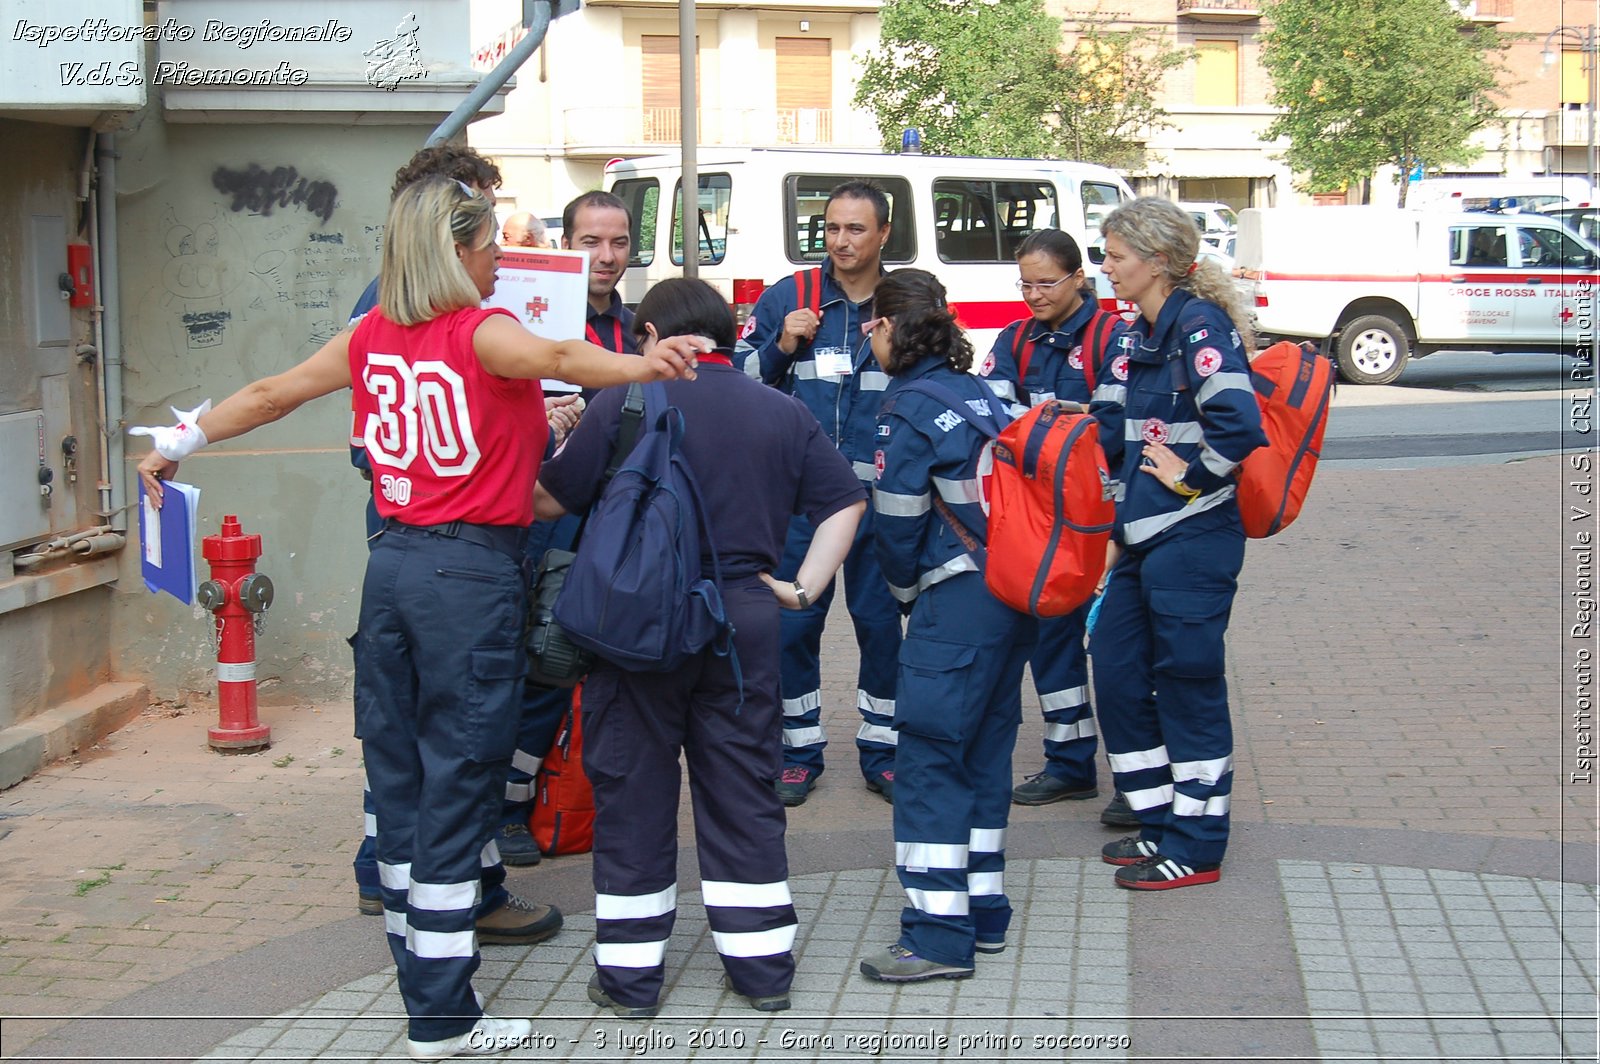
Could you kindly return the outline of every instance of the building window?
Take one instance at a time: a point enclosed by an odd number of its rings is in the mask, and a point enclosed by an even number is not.
[[[1213,107],[1232,107],[1238,105],[1238,85],[1239,77],[1238,44],[1237,40],[1196,40],[1195,44],[1196,54],[1196,75],[1195,102],[1198,106]]]
[[[679,36],[643,35],[641,39],[642,99],[642,141],[648,143],[675,143],[681,141],[681,118]],[[696,46],[696,97],[700,89],[697,39]]]
[[[775,138],[779,144],[827,144],[832,142],[832,115],[833,87],[831,38],[779,37],[776,41],[777,78],[776,91],[777,108]]]

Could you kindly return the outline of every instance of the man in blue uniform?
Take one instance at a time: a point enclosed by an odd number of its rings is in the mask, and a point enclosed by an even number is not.
[[[867,181],[851,181],[832,190],[824,215],[827,259],[822,266],[779,281],[763,293],[747,323],[735,357],[747,373],[802,399],[867,488],[873,481],[877,414],[888,378],[875,363],[861,327],[873,318],[872,294],[882,272],[881,252],[890,235],[888,201],[882,190]],[[842,577],[859,651],[857,707],[863,719],[856,738],[861,770],[868,787],[892,801],[896,735],[892,728],[901,618],[873,552],[873,516],[869,510],[859,525]],[[783,613],[781,679],[785,765],[776,787],[786,806],[802,804],[823,770],[824,731],[821,725],[821,639],[833,593],[831,587],[805,609]],[[791,523],[777,577],[792,580],[813,536],[813,525],[802,515]]]

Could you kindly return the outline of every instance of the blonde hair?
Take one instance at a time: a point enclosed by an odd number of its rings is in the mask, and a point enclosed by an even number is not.
[[[457,244],[478,251],[494,241],[493,205],[483,194],[455,179],[433,176],[412,183],[395,195],[388,217],[378,290],[380,309],[390,321],[403,326],[417,325],[454,310],[478,306],[483,298],[455,252]]]
[[[1255,345],[1251,313],[1229,275],[1214,260],[1199,260],[1200,231],[1192,218],[1172,201],[1155,197],[1142,197],[1114,209],[1102,223],[1102,233],[1120,237],[1139,260],[1155,262],[1158,256],[1165,260],[1165,280],[1174,289],[1180,288],[1223,309],[1238,333],[1247,355],[1254,355]]]

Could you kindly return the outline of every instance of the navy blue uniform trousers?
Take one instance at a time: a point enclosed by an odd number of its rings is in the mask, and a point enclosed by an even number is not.
[[[900,944],[917,955],[944,964],[971,966],[976,941],[1003,942],[1013,912],[1003,884],[1004,844],[1012,785],[1012,753],[1021,717],[1021,684],[1024,667],[1035,645],[1036,622],[994,599],[979,572],[955,575],[924,590],[915,600],[901,653],[895,725],[899,733],[893,820],[897,873],[909,901],[901,916]]]
[[[596,813],[593,860],[597,923],[595,961],[602,988],[617,1002],[635,1007],[656,1004],[663,984],[665,949],[675,920],[680,749],[687,764],[703,897],[713,940],[737,992],[766,997],[786,993],[793,979],[796,917],[787,882],[784,809],[772,786],[781,766],[777,668],[779,631],[778,606],[770,590],[755,577],[726,581],[723,591],[743,681],[743,696],[732,659],[705,651],[671,673],[628,672],[603,663],[590,674],[583,689],[584,767],[593,787]]]
[[[1125,550],[1110,575],[1090,646],[1100,723],[1116,784],[1140,819],[1141,838],[1156,845],[1161,856],[1191,867],[1222,862],[1228,839],[1232,776],[1232,737],[1226,688],[1224,639],[1244,555],[1244,534],[1237,524],[1160,540],[1147,550]]]
[[[1089,605],[1085,604],[1066,615],[1039,620],[1038,643],[1030,664],[1045,723],[1043,744],[1046,758],[1045,771],[1079,789],[1096,787],[1098,734],[1089,700],[1087,656],[1085,646],[1085,628]]]
[[[821,639],[835,590],[842,582],[859,649],[857,707],[863,719],[856,741],[862,775],[868,779],[895,768],[895,735],[891,727],[895,704],[896,670],[901,638],[900,612],[878,562],[872,536],[873,514],[870,506],[859,523],[841,574],[806,610],[783,611],[781,679],[783,722],[784,763],[822,772],[826,742],[821,724]],[[810,520],[798,515],[790,523],[782,559],[774,575],[778,580],[794,580],[815,532]]]
[[[487,546],[414,530],[388,530],[376,540],[366,570],[356,643],[355,714],[377,821],[376,847],[387,934],[414,1040],[434,1042],[469,1030],[481,1014],[469,982],[479,963],[474,921],[483,888],[482,869],[497,859],[490,837],[498,824],[506,772],[514,742],[525,669],[525,587],[518,558]]]

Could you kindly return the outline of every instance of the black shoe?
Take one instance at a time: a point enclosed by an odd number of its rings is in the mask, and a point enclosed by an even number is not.
[[[895,775],[892,769],[872,775],[866,778],[865,782],[867,789],[881,795],[887,803],[893,804],[893,796],[895,781]]]
[[[1117,887],[1138,890],[1163,890],[1217,882],[1220,878],[1220,864],[1186,866],[1157,854],[1138,863],[1119,868],[1114,877]]]
[[[737,994],[742,997],[749,1003],[751,1008],[757,1011],[768,1012],[784,1011],[790,1009],[791,1005],[788,994],[766,996],[742,994],[734,987],[731,977],[724,973],[722,986],[727,990]]]
[[[526,867],[537,865],[542,859],[538,844],[531,834],[526,823],[519,822],[503,826],[495,837],[496,844],[501,860],[505,865],[515,867]]]
[[[1098,789],[1092,785],[1086,788],[1078,787],[1051,774],[1046,770],[1027,778],[1026,782],[1016,787],[1012,793],[1012,803],[1030,806],[1044,805],[1066,800],[1086,800],[1098,797]]]
[[[624,1019],[646,1019],[655,1017],[659,1012],[659,1001],[648,1006],[626,1006],[615,1001],[601,988],[598,972],[590,976],[587,986],[587,997],[595,1004],[603,1008],[609,1009],[618,1017]]]
[[[775,784],[775,790],[785,806],[798,806],[805,802],[810,792],[816,785],[819,774],[808,767],[794,766],[784,766],[780,778]]]
[[[1122,792],[1116,791],[1100,816],[1100,822],[1106,826],[1116,828],[1137,828],[1142,826],[1138,816],[1131,808]]]
[[[1156,844],[1144,841],[1136,837],[1126,837],[1115,842],[1106,844],[1101,850],[1102,860],[1106,863],[1119,866],[1128,866],[1140,863],[1155,856],[1158,851]]]

